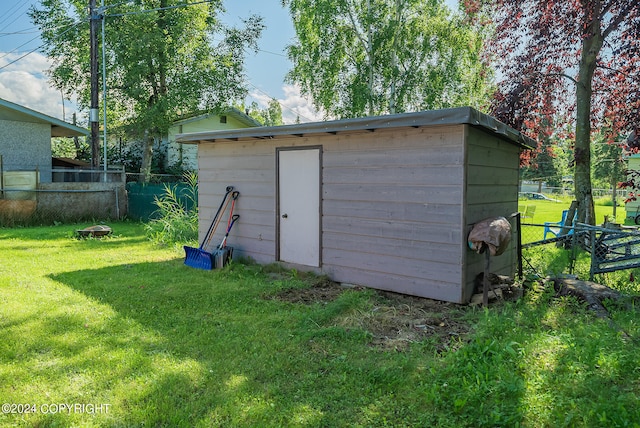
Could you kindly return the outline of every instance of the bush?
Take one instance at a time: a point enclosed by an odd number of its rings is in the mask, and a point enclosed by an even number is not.
[[[193,172],[187,172],[183,174],[184,180],[188,185],[188,189],[186,194],[186,198],[190,203],[186,204],[178,195],[176,186],[164,184],[164,194],[160,197],[155,197],[155,203],[158,208],[159,218],[151,220],[145,227],[146,232],[148,237],[154,242],[161,245],[185,243],[190,243],[198,240],[197,179],[197,174]],[[190,210],[188,206],[192,207]]]

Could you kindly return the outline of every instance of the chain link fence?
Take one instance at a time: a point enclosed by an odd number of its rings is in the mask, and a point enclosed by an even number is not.
[[[600,282],[633,281],[633,270],[640,267],[640,233],[636,228],[610,225],[603,227],[577,223],[573,226],[561,226],[557,223],[536,224],[532,223],[522,223],[520,230],[523,274],[537,278],[572,276],[582,279],[597,280]],[[610,273],[617,273],[617,278],[605,276]]]

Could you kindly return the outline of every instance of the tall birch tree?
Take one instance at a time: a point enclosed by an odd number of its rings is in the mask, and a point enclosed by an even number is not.
[[[288,81],[300,85],[302,93],[311,97],[315,106],[329,117],[353,117],[467,105],[480,108],[488,101],[490,72],[481,61],[482,35],[447,8],[442,0],[283,0],[283,5],[289,7],[297,37],[296,41],[288,47],[288,54],[294,66],[287,76]]]

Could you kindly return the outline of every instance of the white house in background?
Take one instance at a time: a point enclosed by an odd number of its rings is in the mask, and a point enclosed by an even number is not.
[[[262,124],[239,110],[234,108],[229,108],[220,113],[214,114],[213,113],[198,115],[177,121],[169,130],[166,142],[166,166],[181,165],[184,169],[191,170],[197,170],[198,166],[198,146],[191,144],[184,144],[181,142],[176,142],[176,135],[187,133],[195,133],[216,130],[227,130],[256,127],[262,126]]]

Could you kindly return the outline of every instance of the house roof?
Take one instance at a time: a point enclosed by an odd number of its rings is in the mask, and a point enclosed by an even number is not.
[[[232,117],[248,127],[259,127],[263,125],[253,118],[246,114],[235,108],[231,107],[223,110],[218,113],[206,113],[190,117],[176,121],[173,125],[178,125],[185,124],[204,119],[215,115],[219,116],[226,115]]]
[[[88,135],[88,130],[71,124],[20,105],[10,102],[0,98],[0,120],[47,124],[51,124],[51,137],[68,137]]]
[[[337,134],[342,132],[369,131],[373,132],[379,129],[383,129],[403,127],[412,127],[416,128],[426,126],[466,124],[483,129],[524,149],[530,149],[537,146],[535,141],[492,117],[469,107],[455,108],[359,118],[278,126],[202,132],[177,135],[176,140],[183,143],[206,143],[221,140],[257,139],[269,139],[282,136],[293,137],[300,137],[317,134]]]
[[[60,167],[76,167],[91,168],[91,164],[87,162],[75,159],[70,158],[58,157],[52,157],[52,165]]]

